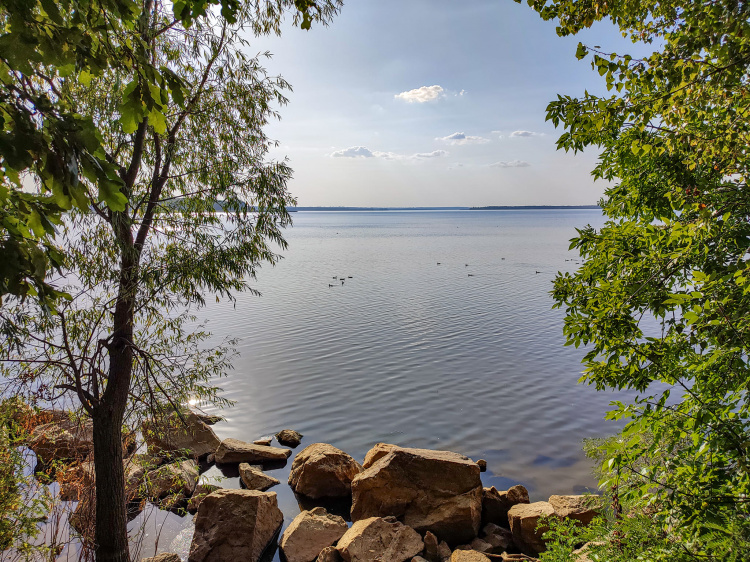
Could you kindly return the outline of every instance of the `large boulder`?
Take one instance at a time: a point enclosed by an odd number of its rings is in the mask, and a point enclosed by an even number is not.
[[[215,452],[221,443],[211,427],[204,423],[196,413],[190,410],[183,410],[180,416],[175,412],[159,420],[149,420],[143,424],[142,433],[151,453],[178,451],[188,454],[196,459],[204,457]]]
[[[419,534],[413,529],[401,523],[392,517],[385,518],[373,517],[355,522],[338,542],[337,549],[343,559],[347,562],[404,562],[419,554],[424,548],[423,542]]]
[[[241,463],[239,466],[239,471],[240,477],[245,486],[249,489],[264,491],[280,483],[279,480],[265,473],[255,466],[247,463]]]
[[[513,506],[509,511],[508,516],[514,543],[523,553],[531,556],[535,556],[546,549],[542,536],[547,529],[543,527],[537,529],[538,522],[541,517],[548,517],[555,513],[554,508],[547,502],[535,502],[528,504],[518,504]]]
[[[342,562],[342,559],[335,547],[330,546],[323,549],[319,554],[317,558],[316,562]]]
[[[553,495],[549,497],[549,502],[558,517],[575,519],[579,521],[584,525],[588,525],[601,509],[601,498],[597,496],[585,495]]]
[[[222,487],[207,483],[198,483],[193,493],[188,502],[187,509],[190,513],[196,513],[204,498]]]
[[[352,479],[362,471],[362,467],[351,456],[331,445],[323,443],[317,443],[310,445],[298,453],[293,462],[288,482],[295,492],[314,499],[325,497],[344,497],[350,495]]]
[[[93,449],[93,420],[74,420],[64,417],[50,423],[39,425],[32,430],[28,445],[44,463],[63,460],[84,460]]]
[[[460,454],[449,452],[378,445],[376,453],[368,452],[369,466],[352,481],[352,493],[353,501],[351,513],[353,521],[378,516],[394,516],[419,532],[430,531],[453,545],[470,542],[476,536],[480,527],[482,490],[479,467],[470,459]]]
[[[278,507],[276,494],[272,492],[263,492],[252,490],[221,489],[210,494],[204,498],[194,519],[195,527],[188,562],[223,562],[237,560],[248,562],[257,562],[263,552],[274,539],[283,521],[283,516]]]
[[[285,531],[281,538],[280,545],[287,562],[313,562],[324,549],[336,543],[348,531],[348,526],[342,517],[330,514],[323,507],[317,507],[309,511],[303,511],[296,517]]]
[[[257,463],[285,461],[291,454],[291,450],[275,447],[258,445],[241,441],[236,439],[229,438],[222,441],[218,447],[215,454],[215,461],[220,464],[241,463]]]
[[[195,489],[199,476],[199,468],[197,463],[193,459],[189,459],[164,465],[147,473],[145,479],[146,496],[150,498],[156,499],[175,494],[181,494],[186,497],[190,496]]]
[[[498,491],[494,486],[489,488],[484,488],[482,494],[482,520],[483,524],[492,523],[506,527],[509,527],[508,512],[513,505],[530,503],[527,489],[521,485],[516,485],[505,491]]]

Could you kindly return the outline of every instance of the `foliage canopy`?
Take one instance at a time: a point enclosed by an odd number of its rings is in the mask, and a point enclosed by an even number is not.
[[[730,0],[705,2],[617,0],[613,1],[528,0],[544,19],[556,19],[558,35],[571,35],[601,20],[609,20],[628,38],[654,46],[654,53],[641,59],[579,44],[577,58],[587,58],[606,82],[609,95],[560,96],[548,106],[547,119],[564,128],[557,148],[576,151],[598,146],[601,155],[593,176],[610,182],[601,205],[608,220],[602,229],[582,228],[572,244],[586,261],[575,274],[558,274],[552,295],[567,312],[565,331],[568,344],[588,346],[583,380],[601,389],[635,389],[641,396],[631,404],[616,403],[610,417],[630,421],[619,438],[605,443],[603,486],[618,493],[621,500],[645,513],[680,544],[669,559],[746,559],[750,554],[750,518],[746,499],[750,490],[750,462],[748,346],[750,342],[750,200],[748,194],[750,123],[750,4]]]

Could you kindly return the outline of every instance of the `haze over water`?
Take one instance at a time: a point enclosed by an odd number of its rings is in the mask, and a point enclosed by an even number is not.
[[[488,462],[483,484],[504,489],[519,482],[528,487],[532,501],[545,499],[552,493],[577,493],[596,486],[590,463],[581,452],[582,438],[612,434],[618,429],[602,420],[608,404],[617,396],[577,384],[584,350],[563,346],[563,310],[552,310],[551,281],[557,271],[574,271],[576,254],[567,250],[576,228],[604,222],[598,209],[556,210],[337,212],[298,212],[286,236],[290,246],[279,265],[260,270],[255,286],[264,296],[240,295],[235,305],[220,302],[198,312],[217,339],[239,338],[235,369],[217,383],[237,405],[224,412],[228,420],[213,426],[219,436],[251,441],[289,427],[305,435],[295,453],[313,442],[328,442],[360,460],[376,442],[455,451]],[[283,483],[275,488],[287,525],[301,509],[286,482],[293,456],[285,468],[267,471]],[[189,520],[170,515],[170,525],[189,525]],[[237,477],[224,480],[224,487],[240,487]],[[205,476],[221,476],[215,466]]]

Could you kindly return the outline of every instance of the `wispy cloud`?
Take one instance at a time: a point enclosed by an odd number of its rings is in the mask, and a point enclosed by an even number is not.
[[[467,135],[462,132],[457,132],[447,136],[435,138],[438,140],[454,145],[477,144],[483,144],[491,141],[488,139],[478,136]]]
[[[505,168],[529,167],[530,165],[528,162],[519,160],[513,160],[511,161],[499,161],[489,165],[490,167]]]
[[[418,153],[413,155],[412,158],[419,159],[437,158],[447,156],[448,152],[444,150],[437,150],[427,153]]]
[[[411,155],[404,155],[391,152],[375,151],[363,146],[354,146],[348,148],[339,150],[332,152],[329,156],[335,158],[351,158],[355,159],[368,158],[379,158],[387,160],[423,160],[444,157],[450,153],[444,150],[437,150],[426,153],[418,153]]]
[[[395,95],[395,98],[404,100],[410,103],[423,103],[437,100],[439,98],[445,93],[444,89],[438,85],[431,86],[425,86],[408,91],[403,92]]]
[[[545,134],[535,132],[522,130],[518,130],[511,133],[510,137],[525,137],[542,136]]]
[[[335,151],[329,155],[335,158],[337,157],[348,158],[368,158],[375,157],[375,154],[367,148],[363,146],[354,146],[341,150]]]

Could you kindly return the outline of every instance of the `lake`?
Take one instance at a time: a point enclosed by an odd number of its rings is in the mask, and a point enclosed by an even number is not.
[[[290,245],[279,265],[261,269],[255,286],[263,296],[239,295],[236,303],[222,302],[198,311],[218,341],[225,337],[238,338],[236,368],[217,382],[236,407],[222,413],[228,418],[213,427],[219,436],[251,441],[289,427],[305,434],[301,448],[314,442],[328,442],[360,460],[376,442],[455,451],[488,462],[483,484],[504,489],[519,482],[528,488],[532,501],[546,499],[552,493],[578,493],[596,486],[591,463],[580,451],[583,438],[613,434],[618,428],[602,421],[610,401],[621,396],[578,385],[583,350],[563,346],[563,310],[552,310],[551,283],[557,271],[574,271],[578,255],[567,250],[576,228],[604,223],[599,209],[554,210],[330,212],[297,212],[286,237]],[[132,529],[145,523],[150,531],[143,539],[140,556],[171,550],[186,553],[192,533],[191,517],[147,511],[130,524]],[[286,467],[268,472],[283,482],[274,488],[287,525],[301,509],[286,482],[292,458]],[[205,478],[227,477],[221,485],[239,487],[238,477],[212,467]]]

